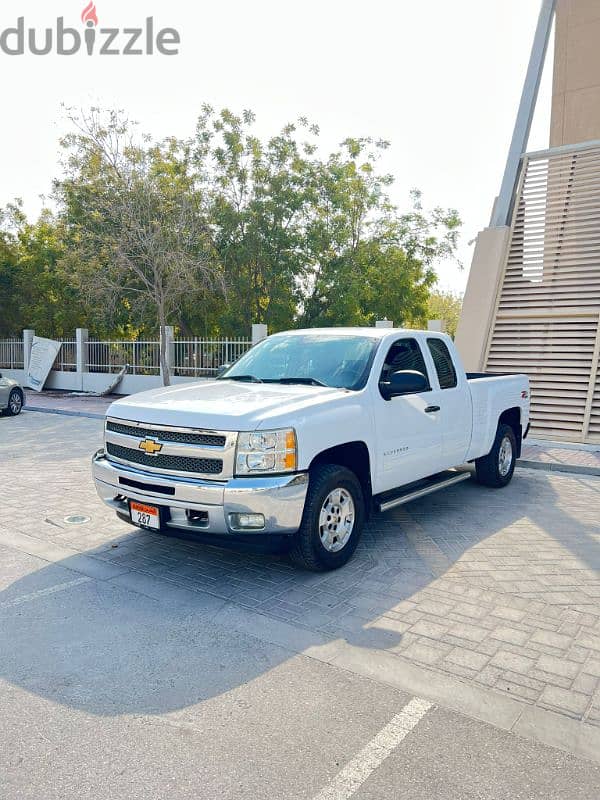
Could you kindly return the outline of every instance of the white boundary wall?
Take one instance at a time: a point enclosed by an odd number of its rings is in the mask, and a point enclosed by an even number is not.
[[[86,373],[51,371],[45,384],[44,388],[76,391],[103,392],[114,378],[114,374],[102,373]],[[114,393],[127,395],[163,386],[161,375],[125,375]],[[10,369],[0,368],[0,372],[3,376],[15,379],[26,387],[26,372],[22,369]],[[206,381],[211,379],[204,377],[193,377],[171,376],[171,385]]]
[[[88,330],[77,329],[75,339],[68,342],[71,347],[69,364],[64,366],[57,358],[54,366],[63,366],[63,369],[55,369],[50,372],[44,387],[48,389],[90,392],[102,392],[110,385],[119,369],[118,364],[106,365],[106,371],[91,370],[88,361],[90,346],[116,343],[93,343],[88,341]],[[167,358],[171,372],[170,381],[172,385],[211,380],[210,374],[221,362],[213,361],[198,363],[179,363],[172,328],[167,327]],[[232,360],[238,357],[248,348],[268,335],[267,325],[252,325],[252,340],[194,340],[177,342],[186,346],[183,351],[201,352],[203,344],[212,348],[218,359],[225,355]],[[158,357],[158,348],[154,347],[153,355],[156,363],[144,366],[134,363],[130,372],[126,373],[115,390],[116,394],[131,394],[163,386]],[[0,366],[0,374],[18,381],[27,388],[27,369],[34,330],[27,329],[23,333],[23,346],[19,340],[6,341],[7,352],[14,354],[9,358],[4,354],[3,361],[10,363],[11,367]],[[192,374],[184,375],[172,373],[187,370]],[[147,369],[151,374],[138,374]],[[131,346],[130,341],[122,344]],[[153,342],[146,344],[159,345]]]

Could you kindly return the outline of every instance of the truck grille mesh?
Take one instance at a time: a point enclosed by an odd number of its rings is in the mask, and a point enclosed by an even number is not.
[[[107,420],[106,429],[115,433],[144,438],[147,437],[157,438],[164,442],[168,442],[193,444],[216,447],[223,447],[226,442],[226,437],[221,435],[190,433],[182,431],[159,430],[128,425]]]
[[[222,459],[198,458],[160,454],[152,456],[141,451],[117,445],[111,442],[106,442],[106,453],[125,461],[151,467],[180,472],[184,472],[208,474],[220,474],[224,468]]]

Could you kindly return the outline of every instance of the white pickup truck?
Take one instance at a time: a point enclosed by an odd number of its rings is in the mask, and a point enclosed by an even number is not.
[[[485,486],[504,487],[511,479],[529,421],[529,384],[526,375],[465,374],[451,338],[441,333],[399,329],[334,328],[292,331],[271,336],[252,348],[215,380],[148,391],[117,400],[107,410],[104,448],[93,456],[93,472],[98,495],[124,519],[137,526],[166,531],[172,529],[208,535],[212,541],[285,536],[294,562],[312,570],[334,569],[347,562],[357,545],[366,518],[373,507],[382,511],[465,479],[474,474]]]

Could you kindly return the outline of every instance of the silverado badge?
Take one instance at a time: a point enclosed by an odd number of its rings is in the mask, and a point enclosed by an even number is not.
[[[155,439],[151,438],[147,438],[139,442],[139,449],[141,449],[148,455],[157,455],[162,449],[163,445]]]

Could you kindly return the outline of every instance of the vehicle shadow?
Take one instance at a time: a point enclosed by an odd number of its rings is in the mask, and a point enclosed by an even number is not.
[[[469,482],[416,502],[407,508],[371,518],[354,559],[343,569],[322,575],[294,570],[283,556],[247,554],[133,529],[84,554],[71,556],[33,571],[31,557],[1,544],[1,558],[12,580],[0,594],[0,676],[11,683],[57,703],[98,715],[167,713],[186,708],[254,679],[290,658],[290,650],[252,638],[219,624],[219,613],[228,602],[304,629],[303,642],[343,639],[359,647],[393,651],[400,646],[411,623],[411,598],[434,585],[459,561],[471,575],[481,571],[481,581],[465,581],[464,586],[492,586],[499,578],[482,564],[503,564],[504,552],[494,562],[497,534],[509,528],[514,541],[512,559],[536,558],[526,531],[547,535],[591,571],[600,567],[600,524],[573,518],[561,506],[550,475],[521,470],[511,485],[502,491],[486,489]],[[584,490],[591,493],[599,487],[586,484]],[[88,577],[95,570],[99,579]]]

